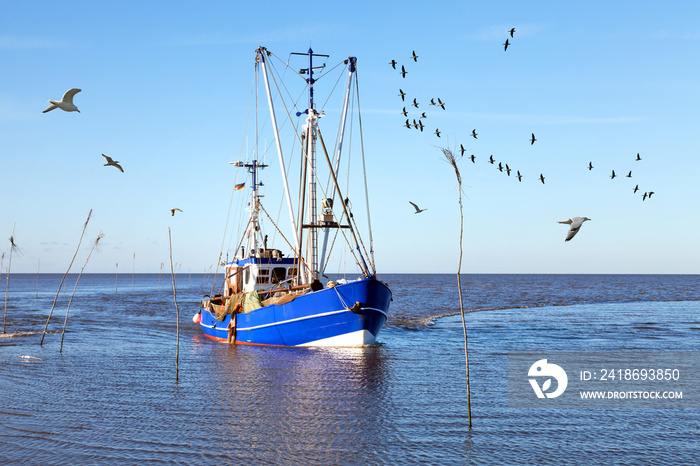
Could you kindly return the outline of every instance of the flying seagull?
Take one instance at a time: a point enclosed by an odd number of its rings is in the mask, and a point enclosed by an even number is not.
[[[174,209],[170,209],[172,217],[173,216],[174,216],[176,211],[182,212],[182,210],[178,208],[172,208]]]
[[[614,170],[612,170],[611,180],[612,178],[613,180],[616,176]]]
[[[461,157],[462,156],[463,156],[465,151],[465,147],[464,149],[463,144],[460,144]]]
[[[542,173],[539,178],[543,185],[544,183],[545,185],[545,178]]]
[[[536,140],[534,133],[532,133],[530,141],[531,143],[532,146]]]
[[[515,28],[511,28],[508,32],[510,33],[511,38],[513,37],[515,30]]]
[[[423,132],[424,124],[419,119],[418,124],[419,127],[421,132]]]
[[[592,170],[593,167],[592,162],[589,162],[589,166],[588,167],[589,171]]]
[[[626,177],[631,178],[632,176],[632,171],[630,171]]]
[[[489,159],[489,163],[494,164],[495,160],[493,157],[493,155],[490,155]]]
[[[410,129],[411,127],[411,123],[410,125],[409,119],[406,119],[406,122],[404,126]]]
[[[416,99],[416,98],[413,99],[413,103],[412,105],[417,108],[419,107],[419,105]]]
[[[428,209],[421,209],[414,203],[410,201],[408,202],[414,207],[416,211],[415,214],[421,213],[423,211]]]
[[[424,112],[422,112],[421,116],[418,118],[427,118],[426,113]]]
[[[503,166],[501,162],[499,162],[498,169],[501,172],[503,172]]]
[[[429,106],[430,105],[436,105],[435,100],[434,102],[434,98],[431,98]]]
[[[506,171],[508,176],[510,176],[512,169],[509,168],[508,164],[506,164],[505,167]]]
[[[445,107],[445,103],[440,100],[442,99],[438,98],[438,104],[444,111]]]
[[[522,176],[519,171],[518,169],[517,173],[517,177],[519,182],[521,182],[522,178]]]
[[[403,78],[405,78],[405,76],[407,73],[407,71],[405,71],[405,68],[402,64],[402,68],[401,73]]]
[[[394,68],[392,69],[396,69],[396,65],[397,63],[393,58],[389,64]]]
[[[412,53],[412,54],[411,58],[415,61],[413,62],[417,62],[417,60],[418,56],[416,54],[414,50]]]
[[[399,89],[400,92],[399,95],[402,99],[402,101],[405,101],[405,96],[406,94],[401,90],[403,89]]]
[[[508,39],[505,40],[507,41],[503,44],[504,46],[504,51],[507,51],[507,49],[510,44]]]
[[[406,107],[403,107],[403,109],[401,113],[405,116],[406,116],[407,118],[408,114],[406,110]]]
[[[557,223],[565,224],[569,224],[570,228],[567,234],[565,241],[569,241],[577,234],[581,227],[584,222],[591,219],[587,217],[574,217],[564,221],[560,221]]]
[[[438,128],[437,130],[436,128],[435,133],[437,136],[437,137],[441,137],[440,134],[440,132]]]
[[[77,111],[79,114],[80,112],[73,102],[74,95],[82,91],[80,89],[72,88],[65,92],[61,100],[62,101],[47,100],[51,105],[45,109],[42,113],[45,113],[58,108],[68,112]]]
[[[477,138],[477,134],[475,129],[473,129],[472,134],[471,133],[472,137],[474,137],[476,140]]]
[[[643,201],[645,200],[648,195],[648,194],[646,191],[643,195]]]
[[[641,154],[637,153],[636,161],[640,161],[641,159],[640,155]]]
[[[633,193],[635,193],[639,190],[638,185],[636,185],[633,191]]]
[[[108,156],[104,154],[101,155],[105,158],[106,162],[103,166],[113,166],[122,172],[124,172],[123,168],[120,166],[118,161],[114,161],[113,159]]]
[[[475,155],[473,154],[468,158],[474,163],[475,163]]]

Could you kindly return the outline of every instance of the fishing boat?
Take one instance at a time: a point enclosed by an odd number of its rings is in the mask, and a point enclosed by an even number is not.
[[[277,57],[262,46],[255,50],[255,77],[251,101],[267,101],[267,115],[261,123],[256,107],[254,128],[266,127],[274,143],[263,143],[259,135],[255,136],[252,152],[246,151],[247,160],[229,163],[246,176],[246,181],[234,183],[234,191],[247,191],[250,197],[245,212],[247,219],[232,259],[223,259],[223,247],[217,262],[224,267],[220,288],[203,297],[199,311],[192,319],[201,326],[203,334],[211,339],[232,344],[288,346],[360,346],[374,343],[387,318],[392,295],[388,286],[376,277],[369,211],[363,225],[369,233],[369,251],[360,233],[360,221],[353,211],[349,190],[363,184],[346,182],[342,187],[339,172],[349,120],[354,121],[348,114],[357,93],[356,57],[348,57],[334,67],[347,77],[342,108],[339,113],[336,141],[329,154],[318,123],[326,110],[318,108],[314,99],[315,83],[325,75],[327,55],[316,54],[310,49],[305,53],[291,53],[286,63],[281,59],[283,71],[279,73],[271,62]],[[269,214],[263,203],[270,180],[263,183],[260,175],[268,166],[268,153],[275,154],[282,178],[275,187],[286,203],[290,223],[284,227]],[[303,77],[303,101],[284,103],[291,90],[280,82],[284,76]],[[297,149],[284,153],[275,106],[282,107],[283,124]],[[354,263],[354,272],[330,271],[332,255],[343,257],[343,264]],[[297,177],[288,176],[287,167],[293,167],[292,156],[299,153]],[[304,66],[289,73],[289,61],[300,60]],[[299,195],[292,197],[290,180],[295,180]],[[268,243],[270,236],[283,247],[276,247]],[[362,174],[365,166],[364,153],[361,149]],[[319,181],[322,176],[328,178],[325,185]],[[365,175],[364,193],[367,198],[367,183]],[[258,98],[261,88],[266,96]],[[314,59],[324,62],[315,66]]]

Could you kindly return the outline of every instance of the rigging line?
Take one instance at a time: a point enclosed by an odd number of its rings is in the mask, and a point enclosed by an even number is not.
[[[268,53],[268,57],[272,57],[276,59],[281,63],[282,63],[284,67],[292,69],[291,68],[289,64],[289,59],[285,62],[278,56],[272,52],[266,49],[267,53]],[[306,81],[306,79],[302,77],[295,71],[293,71],[293,75],[294,74],[303,80]],[[267,62],[271,64],[270,60]],[[291,52],[290,55],[291,57]]]
[[[362,124],[360,107],[359,84],[357,72],[355,74],[355,85],[358,109],[358,120],[360,135],[360,139],[362,159],[366,205],[370,247],[370,259],[371,265],[376,275],[376,269],[374,256],[373,239],[371,222],[370,211],[370,207],[366,168]]]
[[[334,92],[337,87],[339,82],[344,75],[344,73],[340,73],[336,82],[332,89],[330,91],[326,99],[320,109],[324,109],[326,105],[332,96]],[[328,72],[321,76],[321,77],[324,76],[334,70],[329,70]],[[338,64],[337,66],[333,68],[333,69],[337,68]],[[321,79],[320,78],[320,77],[315,80]]]
[[[334,157],[333,162],[335,167],[336,162],[338,164],[337,159],[341,156],[338,153],[338,148],[340,141],[341,137],[341,133],[343,122],[342,124],[343,119],[341,118],[338,123],[338,126],[336,132],[336,137],[333,148]],[[331,180],[330,172],[327,179],[326,190],[330,190]],[[343,74],[342,72],[339,77],[338,82],[342,78]],[[328,99],[327,99],[323,106],[327,103]],[[337,81],[336,84],[337,87]]]
[[[353,256],[355,259],[357,264],[363,272],[368,273],[369,271],[365,269],[355,255],[354,249],[351,244],[341,227],[341,233],[345,239]],[[325,145],[321,132],[319,128],[317,128],[317,133],[323,149],[329,167],[332,172],[332,166]],[[344,212],[347,213],[347,207],[342,199],[342,195],[339,189],[340,188],[337,183],[337,178],[334,184],[335,184],[338,195],[341,200],[343,207]],[[358,244],[357,240],[357,236],[354,229],[350,228],[352,235],[355,240],[356,245]],[[319,186],[325,198],[327,193],[323,192],[323,188]],[[364,262],[361,256],[360,259]],[[347,218],[350,218],[349,214]],[[358,245],[358,253],[359,251],[359,247]],[[333,215],[335,216],[335,212]],[[350,221],[348,224],[350,225]]]
[[[284,100],[276,79],[275,78],[275,74],[276,70],[273,69],[273,73],[270,74],[271,79],[274,84],[278,94],[280,97],[280,101],[291,124],[294,125],[294,123]],[[301,137],[294,128],[294,132],[301,145]],[[293,108],[297,108],[296,101]],[[290,97],[291,99],[291,94]]]
[[[326,72],[319,75],[315,80],[316,81],[317,81],[325,76],[330,73],[334,71],[335,69],[343,64],[347,64],[347,59],[343,59],[345,60],[342,60],[332,68],[327,71]]]
[[[222,242],[213,280],[211,295],[212,294],[215,287],[218,271],[220,265],[227,234],[230,217],[235,191],[235,182],[233,188],[232,188],[228,211],[227,214]],[[243,133],[245,136],[249,119],[252,100],[253,98],[257,77],[254,77],[250,93],[248,107],[246,114],[246,118]],[[246,137],[244,137],[239,150],[239,155],[243,150],[243,145]],[[236,167],[235,175],[234,179],[237,180],[239,167]],[[257,65],[256,67],[256,75],[257,73]]]
[[[259,204],[259,206],[268,218],[274,227],[276,228],[280,235],[292,250],[294,250],[294,246],[290,243],[279,228],[272,219],[271,217],[262,204]],[[309,268],[308,267],[306,263],[303,259],[304,258],[300,258],[305,267]],[[314,274],[314,278],[316,278],[315,276]]]

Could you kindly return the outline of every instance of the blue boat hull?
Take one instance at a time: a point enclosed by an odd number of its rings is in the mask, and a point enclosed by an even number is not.
[[[284,346],[359,346],[373,343],[386,320],[392,293],[387,286],[374,278],[366,278],[357,281],[349,282],[302,295],[285,304],[265,306],[247,313],[237,313],[232,326],[231,316],[226,316],[222,322],[215,321],[213,313],[202,307],[200,324],[204,335],[219,341],[228,341],[231,334],[231,341],[240,344],[250,344]]]

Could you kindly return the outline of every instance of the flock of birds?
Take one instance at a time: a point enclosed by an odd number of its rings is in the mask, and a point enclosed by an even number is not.
[[[408,94],[400,87],[398,95],[404,104],[401,112],[402,116],[406,118],[403,126],[410,129],[412,128],[423,132],[425,127],[428,116],[425,111],[420,111],[418,118],[410,118],[409,113],[405,105]],[[557,223],[566,224],[570,226],[565,239],[566,242],[570,241],[578,232],[585,221],[591,221],[589,217],[573,217]],[[499,161],[496,167],[500,172],[505,173],[509,176],[515,171],[514,177],[521,183],[523,176],[519,170],[514,170],[506,163]],[[439,97],[430,99],[429,105],[439,107],[445,111],[445,102]],[[504,52],[511,44],[510,39],[514,38],[515,27],[507,31],[508,35],[504,44]],[[420,109],[420,103],[416,97],[407,102],[416,109]],[[405,65],[400,64],[400,75],[405,79],[408,72]],[[413,202],[409,201],[417,214],[426,211]],[[393,58],[389,63],[394,70],[398,70],[399,63]],[[642,194],[643,201],[652,196],[655,191],[647,191]],[[538,140],[533,132],[528,140],[531,146]],[[410,58],[414,62],[418,62],[418,56],[414,49]],[[466,151],[463,143],[459,145],[460,154],[463,158]],[[541,173],[536,179],[545,185],[545,175]],[[491,154],[487,162],[496,166],[496,161]],[[476,164],[476,156],[472,154],[466,158]],[[476,128],[471,131],[471,135],[474,139],[478,139]],[[433,133],[440,139],[441,131],[437,127]],[[610,179],[618,177],[613,169]],[[635,185],[633,193],[639,192],[639,185]],[[631,169],[625,178],[633,178]],[[591,161],[588,166],[589,171],[594,169]],[[639,152],[635,161],[641,161]]]
[[[67,112],[76,112],[80,113],[80,111],[73,101],[74,98],[77,93],[81,92],[81,89],[76,88],[72,88],[67,90],[60,101],[48,100],[49,106],[41,113],[46,113],[57,108]],[[124,171],[119,162],[104,154],[101,154],[104,158],[106,162],[103,166],[110,166],[114,167],[123,173]],[[180,208],[171,209],[171,215],[174,216],[176,211],[182,212]]]

